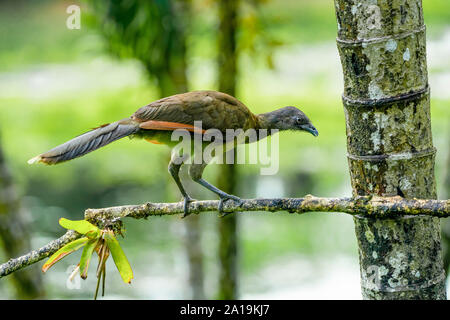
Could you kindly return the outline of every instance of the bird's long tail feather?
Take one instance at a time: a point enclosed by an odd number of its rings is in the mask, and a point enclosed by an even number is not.
[[[38,162],[42,162],[46,164],[55,164],[70,160],[84,155],[119,139],[135,133],[139,130],[139,126],[130,119],[125,119],[96,128],[62,144],[52,149],[29,160],[28,163],[31,164]]]

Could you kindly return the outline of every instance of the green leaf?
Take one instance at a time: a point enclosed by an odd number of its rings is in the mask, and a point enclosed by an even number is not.
[[[82,234],[86,235],[88,238],[93,239],[100,237],[101,232],[99,228],[89,222],[85,220],[80,220],[74,221],[63,218],[60,218],[59,223],[61,226],[65,228],[70,230],[74,230],[79,233]]]
[[[115,264],[122,278],[125,283],[131,283],[131,279],[133,279],[133,273],[130,265],[123,251],[114,235],[112,231],[109,231],[104,233],[105,240],[113,258]]]
[[[77,250],[85,245],[89,240],[86,236],[82,238],[78,239],[71,242],[67,244],[61,248],[51,256],[43,266],[41,271],[45,272],[56,263],[63,258],[69,254]]]
[[[90,240],[85,246],[82,253],[80,261],[80,274],[81,278],[86,279],[89,266],[93,252],[99,241],[99,239],[93,239],[95,240]]]

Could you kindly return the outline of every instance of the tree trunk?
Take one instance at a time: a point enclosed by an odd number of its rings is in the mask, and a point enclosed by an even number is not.
[[[344,87],[343,102],[346,119],[348,159],[352,186],[354,195],[401,196],[407,198],[436,198],[434,171],[435,148],[432,143],[430,116],[430,95],[427,76],[425,28],[421,0],[380,0],[376,1],[346,0],[335,0],[338,29],[337,42],[344,74]],[[440,222],[438,218],[422,217],[406,217],[388,220],[354,218],[359,248],[362,295],[364,299],[446,299],[445,278],[441,255]]]
[[[7,257],[16,257],[30,251],[30,235],[17,193],[15,191],[11,175],[7,167],[0,140],[0,240]],[[44,298],[45,295],[42,283],[41,273],[36,265],[28,269],[16,272],[9,278],[14,289],[16,299],[31,299]]]
[[[153,65],[150,62],[147,66],[148,73],[155,76],[157,79],[161,97],[164,97],[188,91],[188,83],[186,71],[187,67],[187,58],[186,60],[187,48],[186,39],[188,24],[191,14],[191,0],[174,0],[167,3],[169,8],[163,17],[164,25],[165,40],[170,43],[164,46],[166,52],[164,52],[165,56],[162,65],[158,67],[158,71],[152,70]],[[152,51],[147,54],[152,55]]]
[[[175,0],[170,3],[171,7],[170,14],[165,17],[167,32],[167,41],[171,42],[167,47],[166,58],[162,67],[156,73],[151,69],[151,65],[147,66],[148,73],[156,77],[161,97],[165,97],[176,94],[183,93],[188,91],[187,67],[187,49],[186,38],[188,23],[191,17],[191,0]],[[188,262],[188,277],[191,299],[205,299],[204,288],[203,255],[201,241],[201,230],[200,221],[201,217],[198,215],[190,215],[184,222],[185,231],[183,237],[183,241]],[[168,185],[167,191],[168,195],[179,192],[174,183]],[[165,162],[171,155],[167,155],[164,159]]]
[[[218,73],[219,91],[226,93],[234,96],[236,91],[237,65],[236,35],[237,27],[237,19],[239,4],[239,0],[219,0],[219,21],[218,50]],[[226,217],[218,221],[219,240],[219,286],[218,299],[237,299],[238,295],[237,262],[237,240],[238,215],[234,214]],[[228,193],[234,194],[235,190],[237,174],[235,164],[224,164],[220,167],[218,183],[218,187]]]
[[[169,85],[161,87],[161,91],[165,97],[171,94],[186,92],[188,91],[187,66],[187,46],[186,42],[187,26],[188,22],[191,18],[191,0],[178,0],[174,2],[176,12],[180,19],[175,19],[175,28],[177,35],[174,40],[174,47],[179,48],[170,53],[171,57],[168,68],[170,81],[173,85],[171,86],[178,92],[163,92],[163,87],[169,87]],[[205,299],[204,284],[204,278],[203,255],[201,237],[201,216],[197,215],[192,215],[184,221],[185,229],[184,241],[189,267],[189,285],[191,298],[196,300]]]

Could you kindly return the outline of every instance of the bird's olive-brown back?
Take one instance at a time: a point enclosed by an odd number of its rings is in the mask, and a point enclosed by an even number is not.
[[[258,127],[258,121],[255,115],[241,102],[237,99],[227,94],[215,91],[193,91],[187,93],[179,94],[164,98],[151,103],[139,109],[132,115],[132,119],[138,122],[145,122],[150,120],[167,121],[181,123],[190,125],[194,125],[194,121],[202,121],[202,128],[205,130],[214,128],[223,132],[227,129],[237,129],[241,128],[245,130]]]

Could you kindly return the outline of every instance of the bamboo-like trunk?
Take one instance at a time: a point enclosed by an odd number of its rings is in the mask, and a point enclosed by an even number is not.
[[[236,91],[237,69],[236,30],[237,32],[237,19],[239,4],[239,0],[220,0],[219,3],[218,67],[218,71],[219,91],[227,93],[234,96]],[[238,291],[237,259],[238,251],[238,241],[237,236],[238,218],[234,213],[218,221],[219,237],[219,288],[218,297],[221,299],[237,299]],[[226,192],[231,194],[235,192],[236,180],[237,172],[234,164],[225,164],[221,166],[219,173],[218,187]]]
[[[348,159],[352,185],[354,195],[401,196],[407,198],[436,198],[434,171],[435,148],[432,143],[430,116],[430,98],[426,61],[426,42],[421,0],[335,0],[338,34],[337,42],[344,74],[344,88],[343,101],[347,127],[347,139]],[[354,219],[359,248],[362,294],[364,299],[445,299],[445,277],[442,264],[439,219],[428,217],[403,217],[398,219],[384,220],[361,218]]]

